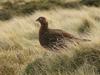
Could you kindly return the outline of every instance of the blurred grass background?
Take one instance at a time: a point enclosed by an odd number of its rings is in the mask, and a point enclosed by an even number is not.
[[[100,73],[100,14],[100,0],[1,0],[0,3],[0,75],[99,75]],[[74,47],[69,47],[68,49],[62,50],[59,52],[51,52],[41,47],[38,40],[38,32],[40,27],[38,23],[37,24],[35,20],[40,16],[43,16],[47,18],[49,25],[50,28],[56,28],[64,30],[67,32],[71,33],[76,36],[80,38],[84,38],[89,39],[92,41],[90,42],[80,42],[80,45],[78,45]]]

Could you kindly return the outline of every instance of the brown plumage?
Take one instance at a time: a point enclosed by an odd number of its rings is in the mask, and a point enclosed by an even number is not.
[[[74,42],[72,43],[77,42],[78,44],[78,41],[90,41],[86,39],[81,39],[77,38],[70,34],[62,30],[58,29],[49,29],[48,26],[48,22],[47,22],[45,17],[40,17],[35,21],[39,21],[41,25],[39,32],[39,41],[41,45],[45,48],[47,48],[51,50],[59,50],[59,49],[68,47],[67,44],[67,42],[72,42],[70,43]]]

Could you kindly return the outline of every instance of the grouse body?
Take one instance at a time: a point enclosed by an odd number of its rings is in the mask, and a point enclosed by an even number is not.
[[[48,22],[47,22],[45,17],[40,17],[36,20],[40,22],[41,26],[39,32],[39,41],[41,45],[45,48],[49,49],[50,50],[59,50],[59,49],[67,47],[67,44],[65,43],[69,42],[73,42],[73,40],[78,40],[87,41],[87,39],[80,39],[73,36],[73,35],[66,32],[62,30],[58,29],[49,29],[48,26]]]

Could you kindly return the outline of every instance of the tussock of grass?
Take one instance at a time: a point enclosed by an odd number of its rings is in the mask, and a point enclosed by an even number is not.
[[[58,0],[60,1],[56,0],[42,0],[34,1],[36,0],[32,0],[27,2],[24,1],[20,2],[21,1],[18,2],[14,1],[16,2],[7,1],[3,3],[1,3],[1,5],[3,8],[3,10],[8,11],[10,11],[10,14],[8,16],[12,15],[10,16],[15,15],[26,15],[33,14],[31,13],[37,10],[46,10],[58,7],[67,8],[76,8],[80,7],[80,5],[77,1],[73,2],[75,1],[69,2],[71,1],[67,2],[64,0]],[[4,13],[6,13],[5,11]]]
[[[97,71],[98,74],[100,70],[100,59],[99,61],[100,57],[100,51],[94,49],[88,48],[89,49],[85,48],[87,49],[81,49],[85,51],[83,51],[78,53],[72,57],[68,59],[67,55],[59,55],[55,57],[46,57],[46,59],[44,55],[42,58],[39,58],[35,60],[35,61],[27,66],[25,71],[26,75],[34,75],[32,74],[37,75],[41,75],[39,74],[44,75],[50,74],[51,75],[53,74],[54,75],[59,75],[59,73],[62,75],[70,74],[73,75],[73,72],[75,72],[82,68],[83,66],[85,69],[84,64],[87,64],[88,68],[90,67],[96,71]],[[84,69],[83,71],[85,71]]]
[[[65,69],[66,70],[65,66],[64,68],[63,65],[66,66],[67,58],[69,57],[65,56],[61,56],[63,57],[65,57],[61,59],[60,58],[62,57],[59,56],[54,57],[56,56],[53,57],[55,58],[51,57],[51,58],[48,56],[44,56],[41,58],[36,59],[33,63],[29,64],[26,69],[25,72],[26,75],[32,75],[34,72],[34,75],[39,75],[40,74],[45,75],[49,74],[52,75],[50,74],[57,75],[58,73],[58,71],[62,71],[63,73],[66,72],[62,69]],[[64,63],[64,58],[65,60],[65,61]],[[44,58],[43,59],[43,57],[44,57]],[[44,59],[45,59],[45,60],[44,61]],[[38,71],[37,72],[37,70],[38,70]]]
[[[12,16],[9,11],[8,11],[1,9],[0,12],[0,20],[3,21],[8,20],[12,18]]]
[[[15,72],[14,68],[8,65],[0,65],[0,75],[15,75],[16,71]]]
[[[72,74],[70,75],[99,75],[99,73],[98,73],[96,68],[93,66],[85,63],[83,66],[82,66],[76,71]]]
[[[100,6],[100,0],[81,0],[81,3],[89,6]]]
[[[88,34],[92,32],[92,30],[95,26],[93,25],[95,25],[94,20],[89,17],[87,18],[83,18],[83,20],[81,21],[83,21],[81,26],[78,28],[78,32],[82,35],[84,34]]]
[[[8,17],[6,17],[2,14],[0,14],[6,18],[4,19],[0,18],[3,20],[7,20],[11,18],[11,16],[16,15],[21,15],[19,16],[32,14],[32,12],[35,12],[37,10],[47,10],[59,7],[64,8],[68,8],[72,9],[73,8],[77,9],[81,9],[83,5],[81,4],[85,4],[88,5],[86,4],[90,5],[88,4],[92,5],[96,5],[94,6],[99,5],[100,2],[98,1],[100,0],[94,1],[85,0],[79,1],[78,0],[76,1],[77,0],[73,1],[59,0],[60,1],[56,0],[42,0],[34,1],[36,0],[33,0],[29,1],[14,1],[16,2],[7,1],[5,2],[0,4],[1,5],[3,10],[5,11],[4,14]],[[6,14],[6,11],[9,11],[9,13],[7,12]]]
[[[77,60],[81,60],[79,59],[83,60],[83,62],[88,64],[91,65],[92,65],[97,68],[97,69],[100,74],[100,51],[95,49],[89,48],[91,49],[86,48],[88,49],[82,49],[85,51],[77,53],[77,58],[76,56]]]

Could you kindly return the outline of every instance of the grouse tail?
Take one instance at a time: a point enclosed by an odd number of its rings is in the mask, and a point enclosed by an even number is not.
[[[80,41],[87,41],[87,42],[92,40],[89,39],[85,39],[73,38]]]

